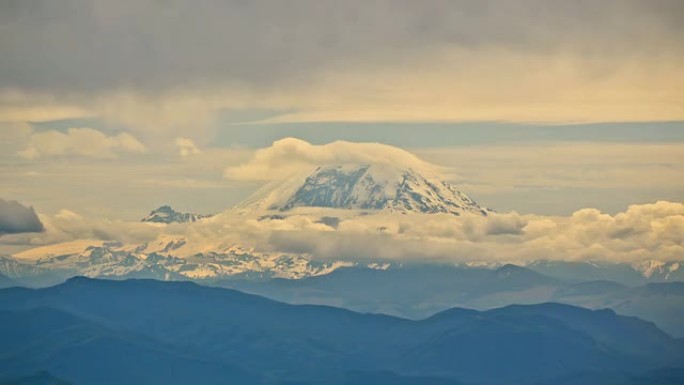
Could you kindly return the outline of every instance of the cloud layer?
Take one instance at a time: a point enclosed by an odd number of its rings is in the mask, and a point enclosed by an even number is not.
[[[591,2],[533,1],[521,3],[502,0],[485,3],[465,1],[344,1],[301,1],[285,4],[269,1],[209,1],[199,5],[192,1],[156,2],[151,0],[122,2],[71,0],[58,3],[44,0],[32,2],[5,2],[2,6],[2,44],[5,59],[0,66],[0,87],[72,90],[107,90],[125,87],[153,89],[174,87],[179,83],[199,83],[236,81],[254,84],[284,83],[293,78],[304,78],[308,72],[343,60],[347,63],[374,55],[391,58],[406,53],[423,53],[425,49],[448,46],[471,48],[490,47],[541,53],[562,50],[575,50],[589,57],[603,56],[605,48],[613,55],[640,53],[657,52],[663,47],[677,47],[677,32],[681,32],[682,4],[676,1],[614,1]]]
[[[65,133],[53,130],[35,133],[29,137],[27,147],[18,154],[26,159],[34,159],[59,156],[75,156],[93,158],[114,158],[123,153],[143,153],[146,149],[144,145],[131,135],[125,132],[114,136],[108,136],[101,132],[90,128],[71,128]]]
[[[658,202],[651,204],[630,206],[626,211],[612,216],[593,209],[579,210],[569,217],[545,217],[513,213],[494,214],[486,218],[437,216],[426,217],[396,216],[362,217],[341,222],[336,229],[315,230],[311,224],[301,227],[294,218],[288,221],[291,228],[275,230],[269,236],[270,245],[278,250],[299,253],[305,253],[323,258],[376,259],[452,262],[510,262],[517,263],[542,259],[574,261],[594,261],[633,262],[651,259],[680,260],[684,257],[684,203]]]
[[[542,259],[573,261],[637,262],[651,259],[667,261],[684,259],[684,203],[662,202],[631,206],[625,211],[612,216],[595,209],[582,209],[566,217],[523,215],[514,212],[493,214],[487,217],[416,214],[407,215],[382,213],[358,216],[346,210],[304,209],[269,219],[243,215],[228,211],[199,223],[155,226],[138,222],[104,221],[87,219],[66,210],[54,216],[43,216],[47,231],[37,235],[19,235],[3,237],[0,242],[7,244],[29,244],[34,246],[83,239],[114,241],[132,244],[181,236],[188,241],[180,257],[213,250],[221,245],[238,245],[245,249],[260,252],[305,255],[314,259],[363,261],[383,259],[397,261],[412,261],[448,263],[480,262],[521,263]]]
[[[286,4],[270,1],[207,1],[201,5],[185,0],[161,3],[149,0],[120,2],[73,0],[56,3],[46,0],[31,2],[6,2],[0,5],[0,46],[4,60],[0,64],[0,121],[31,121],[95,115],[142,132],[166,133],[173,139],[190,128],[199,138],[215,127],[218,114],[223,110],[258,109],[289,111],[273,121],[431,121],[503,120],[512,121],[587,121],[682,120],[681,91],[684,78],[679,70],[684,54],[680,43],[682,3],[676,0],[634,1],[493,1],[489,2],[455,1],[298,1]]]
[[[16,201],[8,201],[0,198],[0,236],[7,234],[30,233],[43,231],[44,227],[37,215],[32,207],[27,207]]]

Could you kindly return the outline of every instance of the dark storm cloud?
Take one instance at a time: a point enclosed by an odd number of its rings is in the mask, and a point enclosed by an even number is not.
[[[37,215],[32,207],[27,207],[16,201],[7,201],[3,199],[0,199],[0,235],[5,234],[11,234],[31,232],[40,232],[44,230],[44,227]]]
[[[527,51],[541,51],[567,49],[593,55],[612,54],[624,50],[632,53],[663,45],[679,50],[675,37],[681,34],[684,3],[680,1],[459,1],[222,1],[210,1],[0,0],[0,88],[96,92],[113,88],[160,89],[219,83],[258,85],[306,78],[311,72],[342,61],[393,60],[405,54],[419,55],[426,50],[447,45],[467,47],[497,46]]]

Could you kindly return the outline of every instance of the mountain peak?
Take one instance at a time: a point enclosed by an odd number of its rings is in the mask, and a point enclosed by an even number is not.
[[[468,213],[487,215],[489,210],[480,206],[464,194],[451,186],[432,173],[407,167],[398,167],[381,164],[363,164],[361,165],[340,165],[320,166],[298,183],[292,183],[271,185],[237,207],[244,209],[260,209],[286,211],[299,207],[317,207],[359,210],[384,210],[401,213],[425,213],[429,214],[442,213],[457,215]]]
[[[210,215],[205,215],[190,213],[183,213],[175,211],[168,205],[163,205],[158,208],[150,212],[150,214],[141,220],[142,222],[165,223],[179,223],[196,222],[200,220],[212,216]]]

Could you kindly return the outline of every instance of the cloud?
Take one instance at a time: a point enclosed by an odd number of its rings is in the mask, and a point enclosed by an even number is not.
[[[114,136],[108,136],[101,132],[90,128],[71,128],[65,133],[53,130],[31,134],[28,142],[28,146],[18,154],[26,159],[35,159],[47,157],[74,156],[93,158],[114,158],[123,153],[142,153],[146,151],[146,147],[130,134],[124,132]]]
[[[200,6],[188,0],[162,4],[151,0],[131,2],[68,0],[60,5],[50,1],[12,2],[0,6],[3,30],[0,39],[4,60],[0,64],[0,90],[11,96],[0,96],[0,120],[31,121],[94,115],[130,126],[143,138],[142,132],[167,133],[172,138],[183,135],[181,127],[212,131],[222,110],[259,108],[290,111],[273,122],[327,121],[447,121],[492,120],[556,122],[560,121],[675,120],[684,118],[680,102],[684,79],[679,70],[684,54],[680,43],[682,2],[674,1],[515,2],[500,0],[486,3],[467,1],[301,1],[291,5],[265,1],[209,1]],[[24,95],[18,103],[11,95]]]
[[[153,240],[160,234],[157,230],[140,222],[130,222],[113,220],[88,218],[70,210],[62,209],[53,215],[41,214],[40,219],[44,227],[44,231],[40,233],[10,234],[0,238],[0,244],[10,245],[37,246],[49,245],[78,240],[88,240],[117,241],[127,243],[141,243]]]
[[[44,227],[37,215],[32,207],[27,207],[16,201],[8,201],[0,198],[0,236],[5,234],[31,233],[44,231]]]
[[[414,2],[410,1],[303,1],[292,4],[281,4],[268,1],[210,1],[200,6],[189,0],[162,4],[151,0],[122,2],[69,0],[62,4],[47,1],[5,3],[2,8],[4,32],[0,41],[6,50],[0,69],[0,87],[15,87],[85,91],[140,87],[146,89],[172,88],[179,84],[235,81],[259,85],[288,82],[291,78],[306,79],[309,72],[344,60],[345,64],[374,55],[394,58],[406,53],[420,54],[433,47],[497,47],[541,53],[560,50],[577,50],[589,56],[653,51],[665,46],[677,50],[682,4],[676,1],[630,1],[519,3],[501,0],[486,4],[463,1]]]
[[[439,168],[424,161],[409,152],[396,147],[377,143],[358,143],[343,141],[337,141],[321,145],[315,145],[300,139],[292,138],[285,138],[276,141],[269,147],[256,151],[250,160],[242,164],[225,168],[224,177],[231,179],[250,181],[276,180],[285,178],[300,171],[309,170],[319,166],[332,165],[359,165],[368,164],[412,168],[419,171],[428,172],[436,172]]]
[[[23,147],[25,144],[32,131],[31,124],[20,122],[4,122],[0,121],[0,157],[9,154],[14,155],[17,149]]]
[[[294,219],[284,219],[289,225],[280,224],[269,232],[268,245],[279,252],[302,253],[324,259],[386,259],[404,261],[446,262],[450,263],[477,262],[522,263],[542,259],[577,261],[635,262],[652,259],[667,260],[682,260],[684,233],[684,204],[661,201],[656,203],[630,206],[626,211],[611,216],[594,209],[582,209],[568,217],[524,216],[514,213],[493,214],[485,218],[467,216],[456,218],[445,215],[416,216],[382,215],[342,219],[335,231],[318,231],[308,226],[298,228]]]
[[[489,220],[487,222],[484,233],[487,235],[502,235],[506,234],[515,235],[519,235],[523,234],[524,227],[527,225],[527,221],[522,218],[517,212],[495,215]]]
[[[359,216],[350,211],[318,208],[302,208],[271,218],[260,218],[228,211],[201,222],[166,226],[152,226],[138,222],[91,220],[64,210],[54,216],[43,216],[47,231],[37,235],[19,235],[3,237],[0,241],[5,244],[22,244],[39,245],[81,239],[96,239],[128,243],[145,242],[172,237],[183,237],[188,243],[181,256],[207,251],[220,245],[238,245],[244,249],[271,254],[298,254],[321,260],[343,260],[360,261],[384,259],[398,261],[412,261],[448,263],[481,262],[522,263],[543,259],[573,261],[637,262],[651,259],[667,261],[681,260],[684,252],[684,203],[661,201],[654,203],[631,206],[613,216],[591,208],[579,210],[569,216],[522,215],[515,213],[494,213],[486,217],[470,215],[454,216],[443,214],[416,214],[406,215],[386,213]]]
[[[178,137],[180,138],[176,138],[175,143],[179,151],[180,156],[185,159],[198,154],[201,152],[194,142],[191,139]]]

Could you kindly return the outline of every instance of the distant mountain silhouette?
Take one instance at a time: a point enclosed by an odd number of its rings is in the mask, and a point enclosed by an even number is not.
[[[18,285],[15,281],[8,277],[4,275],[0,274],[0,288],[5,288],[9,287],[18,286]]]
[[[217,281],[216,285],[245,291],[290,303],[309,303],[335,305],[363,312],[383,313],[410,318],[424,318],[437,312],[456,306],[484,309],[503,306],[513,303],[538,303],[547,301],[557,288],[565,286],[566,282],[537,273],[526,268],[512,265],[505,265],[497,269],[428,265],[408,265],[400,268],[391,267],[385,270],[362,267],[341,268],[329,274],[297,280],[277,279],[264,282],[253,282],[241,280]]]
[[[218,286],[236,289],[293,304],[311,304],[332,305],[347,308],[355,311],[387,314],[414,319],[425,318],[437,312],[453,307],[464,307],[483,310],[514,304],[533,304],[547,302],[557,302],[595,309],[609,307],[620,314],[636,316],[654,322],[665,331],[676,337],[684,337],[684,314],[680,311],[684,305],[684,282],[652,283],[643,286],[633,287],[610,281],[596,281],[576,282],[550,277],[520,266],[504,265],[497,269],[430,265],[407,265],[400,268],[393,266],[385,270],[362,267],[340,268],[326,275],[295,280],[287,279],[276,279],[260,282],[241,280],[223,280],[212,283]]]
[[[652,324],[635,318],[619,316],[610,310],[593,311],[560,304],[513,306],[482,312],[454,308],[418,322],[384,315],[363,314],[325,306],[293,306],[228,289],[204,287],[188,282],[164,282],[148,280],[104,281],[77,277],[57,286],[44,289],[7,288],[0,291],[0,341],[4,341],[0,361],[0,378],[20,378],[44,371],[73,385],[122,384],[344,384],[554,384],[563,379],[582,378],[585,384],[600,384],[608,377],[627,381],[637,377],[648,378],[659,368],[675,368],[664,375],[677,377],[677,368],[684,367],[684,343],[667,335]]]

